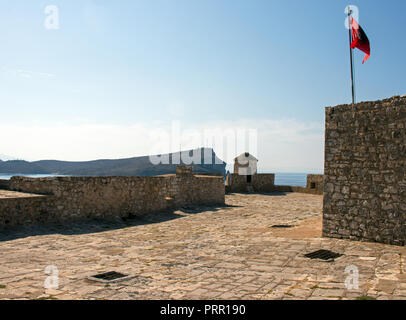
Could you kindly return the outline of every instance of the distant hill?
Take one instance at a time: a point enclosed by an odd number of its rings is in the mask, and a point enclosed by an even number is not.
[[[50,172],[49,171],[39,166],[34,163],[32,163],[22,160],[16,160],[4,161],[0,160],[0,173],[8,174],[12,173],[31,174],[47,174]]]
[[[169,157],[169,164],[162,164],[154,165],[150,160],[149,156],[112,160],[100,160],[80,162],[73,162],[50,160],[45,160],[30,162],[17,160],[7,161],[0,161],[0,173],[7,174],[48,174],[78,176],[150,176],[176,173],[176,164],[172,164],[173,154],[162,155]],[[213,149],[205,149],[201,148],[201,164],[193,164],[195,173],[208,174],[218,174],[225,175],[225,171],[226,163],[219,159],[216,155]],[[210,155],[213,164],[203,164],[204,155]],[[182,151],[182,154],[191,154],[200,150],[196,150]]]

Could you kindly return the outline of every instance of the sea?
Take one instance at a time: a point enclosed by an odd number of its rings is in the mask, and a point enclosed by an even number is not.
[[[307,173],[275,173],[275,185],[279,185],[284,186],[282,185],[295,186],[306,187],[307,181]]]
[[[307,174],[305,173],[276,173],[275,176],[275,185],[279,185],[300,186],[304,187],[306,186],[306,182]],[[30,174],[1,174],[0,172],[0,180],[8,180],[13,176],[23,176],[36,178],[45,177],[49,177],[62,176],[60,175],[34,174],[28,175]]]
[[[59,175],[41,174],[21,174],[17,173],[13,174],[4,174],[0,173],[0,180],[9,180],[14,176],[21,176],[35,178],[53,177],[63,176],[64,175]]]

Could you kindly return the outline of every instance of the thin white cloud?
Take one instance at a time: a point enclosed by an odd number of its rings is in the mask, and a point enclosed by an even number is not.
[[[6,67],[2,67],[1,69],[3,74],[9,75],[10,76],[26,78],[27,79],[36,78],[40,77],[41,78],[51,78],[56,76],[52,73],[40,72],[30,70],[15,68]]]

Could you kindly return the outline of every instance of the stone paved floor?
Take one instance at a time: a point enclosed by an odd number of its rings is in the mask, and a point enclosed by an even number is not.
[[[93,222],[35,226],[0,231],[0,299],[239,299],[356,299],[369,297],[380,299],[406,299],[405,248],[387,245],[321,238],[321,218],[322,196],[300,194],[275,194],[267,195],[245,194],[226,195],[227,206],[220,208],[203,208],[185,209],[170,213],[150,215],[142,219],[116,222],[97,221]],[[88,276],[107,271],[117,271],[137,276],[130,280],[114,284],[97,283],[86,280]],[[319,249],[328,249],[344,254],[333,262],[306,259],[303,255]],[[59,271],[59,289],[44,289],[45,267],[55,265]],[[344,283],[347,276],[345,268],[351,265],[357,266],[359,270],[359,290],[346,290]],[[277,224],[292,224],[295,228],[278,230],[271,228]]]

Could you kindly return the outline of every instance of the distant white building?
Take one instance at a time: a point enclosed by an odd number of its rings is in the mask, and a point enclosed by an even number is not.
[[[274,181],[275,175],[273,174],[258,174],[257,169],[258,159],[252,155],[247,152],[240,155],[234,159],[234,174],[228,174],[226,184],[228,192],[273,192],[275,189]]]
[[[246,176],[251,176],[256,174],[257,172],[257,167],[258,159],[253,156],[249,153],[245,152],[234,159],[235,163],[234,164],[234,174],[236,174]]]

